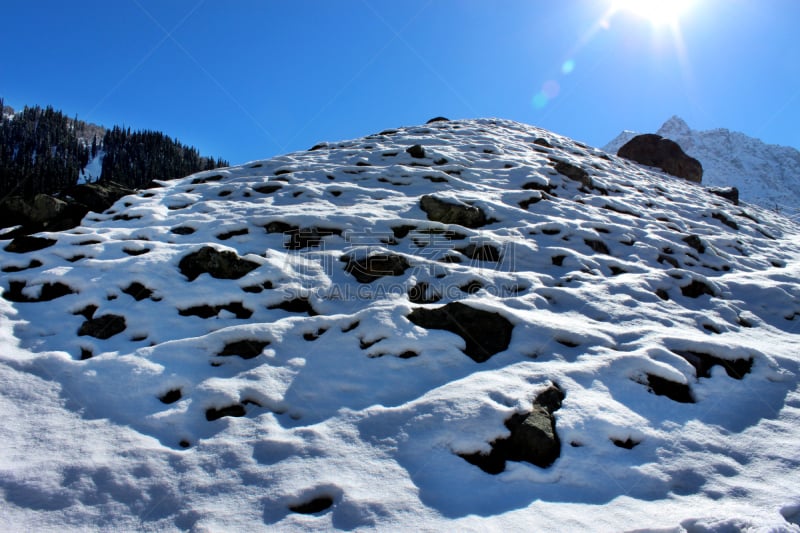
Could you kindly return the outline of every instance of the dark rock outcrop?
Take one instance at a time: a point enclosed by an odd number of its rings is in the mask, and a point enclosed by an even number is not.
[[[488,221],[485,214],[480,208],[461,203],[454,203],[439,199],[429,195],[423,195],[420,200],[420,206],[430,220],[447,224],[457,224],[469,228],[478,228],[486,225]]]
[[[531,412],[524,414],[515,414],[504,423],[511,433],[509,437],[496,440],[491,444],[492,448],[490,454],[460,454],[461,457],[490,474],[498,474],[505,470],[505,461],[527,462],[546,469],[560,456],[561,444],[556,429],[554,412],[560,408],[565,395],[562,389],[554,383],[535,398]]]
[[[5,251],[15,253],[25,253],[40,250],[51,246],[55,244],[58,240],[48,238],[23,235],[13,239],[4,249]]]
[[[702,164],[697,160],[687,155],[676,142],[662,137],[656,134],[646,134],[636,136],[618,150],[619,156],[636,162],[645,165],[658,168],[669,174],[697,183],[701,182],[703,173]]]
[[[126,328],[126,322],[124,317],[112,314],[108,314],[87,320],[83,323],[78,332],[78,336],[89,336],[104,340],[124,331]]]
[[[354,259],[349,256],[342,257],[341,260],[347,263],[345,267],[345,271],[353,276],[361,283],[370,283],[375,280],[385,276],[400,276],[411,266],[403,256],[387,253],[378,253],[359,260]]]
[[[101,213],[113,205],[119,198],[136,192],[113,182],[76,185],[63,190],[56,195],[38,194],[32,198],[13,196],[0,200],[0,227],[21,226],[11,235],[26,235],[44,230],[53,231],[62,231],[79,225],[84,216],[90,211]]]
[[[217,279],[239,279],[254,269],[258,268],[259,264],[239,257],[236,253],[229,251],[218,251],[211,247],[207,246],[182,258],[179,264],[179,270],[191,281],[195,280],[201,273],[207,273]]]
[[[725,188],[719,187],[714,187],[706,189],[713,194],[723,198],[729,201],[734,205],[739,205],[739,191],[737,187],[729,187]]]
[[[474,308],[459,302],[453,302],[435,309],[418,308],[413,310],[407,317],[415,325],[428,329],[442,329],[456,334],[463,338],[467,344],[463,352],[478,363],[485,362],[495,354],[507,349],[510,342],[514,325],[500,314]]]
[[[406,152],[413,158],[421,159],[427,157],[424,149],[421,145],[417,144],[406,149]]]

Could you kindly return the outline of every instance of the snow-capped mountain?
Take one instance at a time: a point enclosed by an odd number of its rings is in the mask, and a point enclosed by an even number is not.
[[[500,119],[438,121],[403,128],[171,181],[123,198],[104,214],[89,214],[75,230],[0,241],[0,408],[5,416],[0,428],[0,530],[130,530],[575,530],[663,529],[673,531],[796,530],[800,521],[800,333],[800,227],[783,216],[756,206],[736,206],[697,185],[664,175],[539,128]]]
[[[699,160],[703,167],[703,185],[724,187],[733,186],[738,187],[742,201],[758,204],[766,208],[776,210],[795,218],[800,212],[800,151],[790,147],[766,144],[758,139],[722,128],[704,131],[693,130],[680,117],[674,116],[662,125],[657,134],[677,142],[687,154]],[[616,153],[622,145],[639,133],[630,131],[624,131],[604,147],[607,152]]]

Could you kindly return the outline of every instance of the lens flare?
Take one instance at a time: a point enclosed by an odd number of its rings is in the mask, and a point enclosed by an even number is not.
[[[623,12],[630,13],[645,19],[655,26],[673,26],[677,24],[679,20],[689,9],[692,5],[694,0],[615,0],[612,8],[612,12]]]
[[[562,66],[561,70],[563,74],[567,75],[573,72],[575,68],[575,61],[571,59],[569,59],[562,64]]]

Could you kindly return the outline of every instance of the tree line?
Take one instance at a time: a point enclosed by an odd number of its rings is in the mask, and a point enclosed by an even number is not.
[[[67,116],[49,106],[45,108],[37,106],[25,108],[12,116],[0,116],[0,198],[15,195],[30,197],[39,193],[52,194],[78,183],[81,172],[93,156],[103,155],[100,181],[114,181],[131,188],[139,188],[154,179],[166,180],[181,177],[196,172],[229,165],[227,161],[201,156],[197,150],[156,131],[133,131],[116,126],[106,131],[101,140],[95,134],[91,140],[86,138],[87,132],[98,131],[97,127]],[[4,109],[4,102],[0,97],[0,110]]]

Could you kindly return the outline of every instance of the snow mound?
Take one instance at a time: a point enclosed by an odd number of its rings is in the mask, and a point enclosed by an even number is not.
[[[541,129],[504,120],[438,121],[337,143],[322,143],[307,151],[189,176],[121,199],[107,213],[91,214],[73,231],[40,234],[34,246],[0,241],[3,299],[0,303],[0,400],[9,420],[0,433],[8,453],[0,462],[3,529],[87,529],[221,530],[275,527],[286,529],[575,529],[796,527],[800,505],[798,356],[800,305],[798,226],[781,216],[751,205],[734,205],[701,187],[648,169]],[[547,438],[548,457],[538,466],[510,447]],[[546,396],[554,389],[561,395],[556,406]]]

